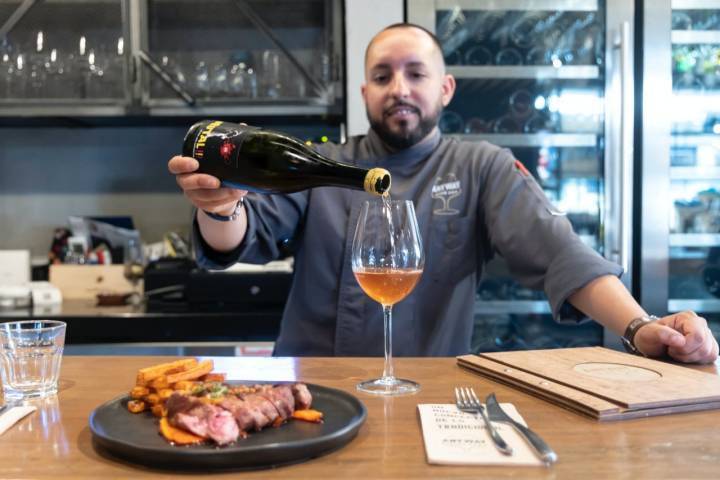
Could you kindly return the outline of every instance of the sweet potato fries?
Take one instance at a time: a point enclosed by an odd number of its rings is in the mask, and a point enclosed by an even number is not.
[[[146,367],[138,371],[135,386],[130,390],[127,410],[135,414],[150,410],[153,415],[160,418],[159,431],[166,440],[175,445],[188,445],[211,441],[219,445],[224,445],[245,437],[249,431],[257,431],[268,426],[279,426],[291,419],[317,423],[322,421],[323,413],[309,408],[313,398],[303,383],[276,385],[225,385],[226,374],[213,372],[213,360],[198,361],[192,358]]]

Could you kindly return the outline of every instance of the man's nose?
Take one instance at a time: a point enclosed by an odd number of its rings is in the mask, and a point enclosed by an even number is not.
[[[402,74],[394,75],[393,80],[391,86],[391,92],[394,96],[399,97],[405,97],[409,96],[410,92],[409,86],[406,80]]]

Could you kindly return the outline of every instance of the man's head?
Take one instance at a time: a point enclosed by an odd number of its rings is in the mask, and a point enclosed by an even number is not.
[[[365,101],[367,114],[371,126],[388,146],[395,149],[406,149],[426,138],[436,127],[442,110],[451,101],[455,88],[455,79],[446,73],[442,52],[436,37],[424,28],[411,24],[394,24],[384,29],[373,38],[367,48],[365,58],[365,82],[362,86],[362,94]]]

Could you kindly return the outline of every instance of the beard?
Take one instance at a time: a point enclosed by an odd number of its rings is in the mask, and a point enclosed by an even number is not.
[[[416,144],[426,137],[438,124],[443,108],[442,103],[438,102],[437,109],[426,116],[416,107],[405,102],[397,102],[390,107],[384,110],[379,120],[372,117],[366,106],[366,114],[372,129],[376,132],[383,142],[394,150],[400,150],[409,148]],[[411,129],[405,125],[401,125],[400,131],[393,131],[385,119],[385,111],[399,106],[406,106],[412,108],[419,117],[418,125]]]

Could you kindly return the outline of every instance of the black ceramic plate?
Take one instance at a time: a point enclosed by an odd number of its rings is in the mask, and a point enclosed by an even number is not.
[[[127,411],[127,395],[119,397],[100,406],[93,411],[89,421],[95,447],[101,452],[132,462],[159,468],[168,468],[177,470],[196,469],[237,469],[270,467],[282,464],[294,463],[316,457],[341,447],[354,438],[367,416],[366,407],[355,397],[343,391],[317,385],[307,384],[313,397],[312,408],[324,412],[324,422],[319,424],[293,420],[278,428],[268,428],[250,434],[247,438],[225,447],[209,445],[179,446],[170,445],[158,432],[158,419],[149,413],[133,414]]]

